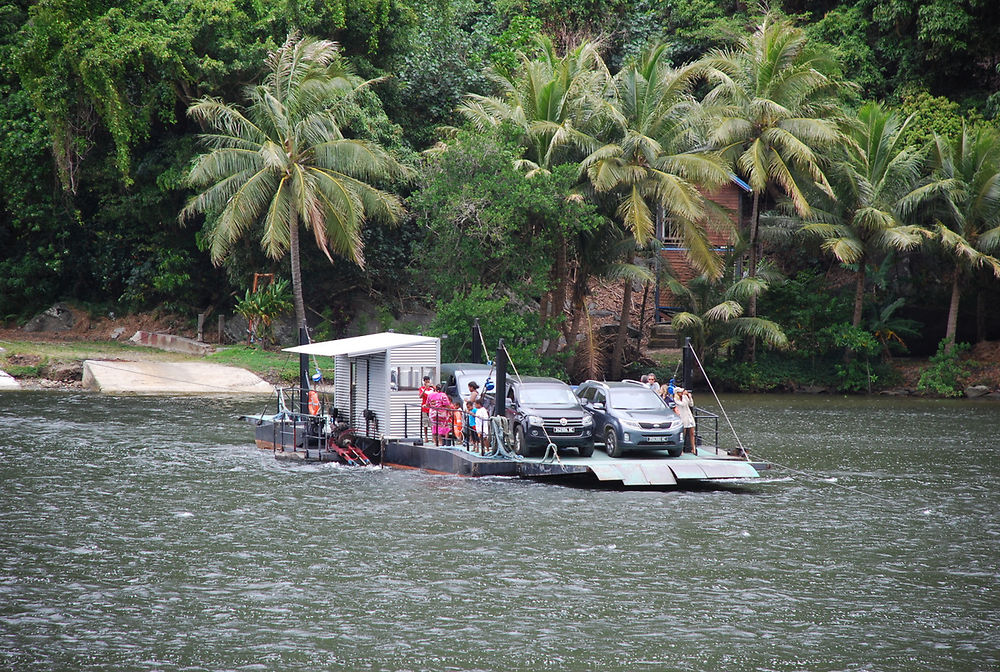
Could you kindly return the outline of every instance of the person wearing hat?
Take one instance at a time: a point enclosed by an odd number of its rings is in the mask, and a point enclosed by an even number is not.
[[[695,431],[696,423],[693,413],[693,400],[690,391],[680,387],[675,387],[674,394],[674,399],[675,405],[674,410],[681,419],[684,429],[684,445],[683,452],[696,453],[695,440]]]

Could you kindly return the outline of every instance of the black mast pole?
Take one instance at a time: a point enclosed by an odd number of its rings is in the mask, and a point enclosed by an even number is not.
[[[686,337],[682,353],[682,370],[683,386],[687,389],[691,389],[693,382],[693,350],[690,337]]]
[[[497,381],[496,382],[496,402],[493,415],[503,417],[505,416],[506,377],[507,365],[506,353],[503,339],[499,339],[497,354],[495,361]]]
[[[308,391],[310,384],[308,369],[308,355],[304,353],[299,353],[300,393],[300,413],[304,414],[308,412]],[[302,325],[299,329],[299,345],[305,345],[309,342],[306,328]]]
[[[483,363],[483,356],[481,330],[478,318],[475,318],[472,328],[471,335],[471,357],[470,362],[475,363]]]

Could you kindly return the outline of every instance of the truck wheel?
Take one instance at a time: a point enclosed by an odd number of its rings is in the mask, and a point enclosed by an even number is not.
[[[580,457],[588,458],[592,456],[594,452],[594,446],[593,442],[591,442],[586,444],[580,445],[578,449]]]
[[[605,438],[605,450],[609,457],[620,457],[622,454],[622,448],[617,439],[617,434],[614,428],[609,427],[606,431]]]
[[[527,457],[530,456],[530,451],[524,433],[523,427],[519,426],[515,429],[514,446],[514,452],[519,455]]]

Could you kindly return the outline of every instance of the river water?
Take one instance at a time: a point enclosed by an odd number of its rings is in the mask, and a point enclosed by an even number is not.
[[[251,429],[234,417],[261,410],[262,401],[111,397],[87,394],[12,392],[0,394],[0,670],[37,670],[998,670],[1000,664],[1000,404],[988,403],[822,397],[744,396],[724,400],[733,424],[756,455],[782,465],[757,482],[721,488],[630,491],[590,490],[508,479],[464,479],[407,471],[282,464],[253,446]]]

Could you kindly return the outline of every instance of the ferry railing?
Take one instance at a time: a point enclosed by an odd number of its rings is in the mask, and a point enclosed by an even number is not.
[[[307,451],[312,443],[315,448],[322,448],[327,436],[327,417],[335,424],[341,415],[338,409],[333,405],[331,393],[305,389],[298,387],[276,388],[278,410],[273,421],[274,433],[273,442],[277,450],[279,446],[283,452],[298,452],[300,443],[303,451]],[[310,406],[303,411],[301,407],[301,398],[309,399],[309,392],[315,393],[315,399],[310,400]],[[290,442],[285,440],[290,437]]]
[[[471,440],[468,430],[473,412],[452,407],[448,409],[449,417],[447,421],[449,432],[445,437],[442,445],[459,445],[468,448]],[[417,435],[421,441],[425,440],[422,405],[418,404],[403,404],[403,435],[408,438],[412,436],[409,429],[411,421],[415,421],[417,425]],[[433,441],[433,420],[431,416],[428,420],[428,433],[427,440]],[[460,414],[462,419],[462,428],[459,432],[455,417],[456,413]],[[431,407],[430,415],[435,411]]]
[[[711,427],[708,431],[715,434],[712,446],[716,448],[720,448],[719,443],[719,420],[720,416],[707,410],[694,407],[693,412],[694,418],[696,422],[696,442],[702,436],[701,429],[704,420],[706,425],[711,424]]]

